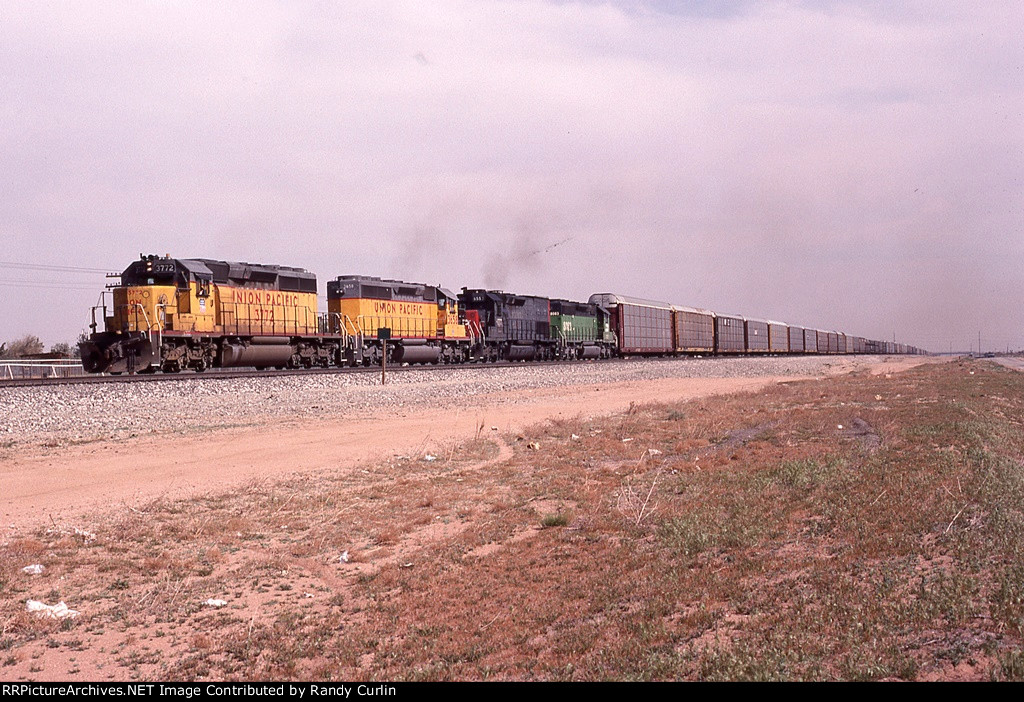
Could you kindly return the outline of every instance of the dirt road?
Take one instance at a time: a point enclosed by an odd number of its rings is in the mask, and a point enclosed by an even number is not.
[[[1018,357],[998,357],[991,360],[1008,368],[1020,371],[1024,371],[1024,358]]]

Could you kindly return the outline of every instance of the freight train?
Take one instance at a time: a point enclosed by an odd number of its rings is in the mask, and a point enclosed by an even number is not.
[[[542,361],[640,356],[759,354],[916,354],[924,351],[905,344],[884,341],[608,293],[594,294],[585,302],[467,288],[456,294],[444,287],[345,274],[327,282],[327,311],[319,311],[316,275],[295,267],[143,255],[119,274],[92,310],[91,334],[81,345],[82,364],[89,373],[146,373],[233,367],[276,368],[321,368],[379,364],[383,358],[398,363],[445,364],[506,361]],[[96,312],[101,312],[103,329],[99,330]]]

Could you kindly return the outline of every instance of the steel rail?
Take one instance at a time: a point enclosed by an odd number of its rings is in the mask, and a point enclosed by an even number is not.
[[[366,366],[273,370],[258,371],[254,369],[211,369],[201,372],[186,370],[176,373],[155,372],[129,375],[96,375],[65,377],[33,378],[0,380],[0,391],[4,388],[142,382],[168,382],[198,380],[223,380],[245,378],[303,377],[352,373],[380,373],[380,366]],[[419,371],[431,370],[438,371],[481,370],[499,368],[524,368],[528,367],[577,366],[598,363],[626,363],[657,359],[638,357],[572,360],[476,362],[452,364],[417,364],[389,366],[389,372]]]

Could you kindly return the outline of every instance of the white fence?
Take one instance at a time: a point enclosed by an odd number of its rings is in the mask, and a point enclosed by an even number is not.
[[[0,359],[0,383],[6,380],[64,377],[78,377],[86,375],[80,360],[74,359],[63,359],[59,360],[51,359],[40,360],[32,359]]]

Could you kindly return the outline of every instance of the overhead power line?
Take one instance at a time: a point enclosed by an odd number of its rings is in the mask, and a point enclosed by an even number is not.
[[[0,286],[26,288],[62,289],[75,290],[94,290],[98,289],[96,285],[81,284],[77,284],[73,282],[53,282],[49,283],[40,281],[20,281],[0,280]]]
[[[73,266],[16,262],[0,261],[0,268],[10,268],[26,270],[62,272],[91,273],[104,274],[110,272],[108,269],[101,269]]]

